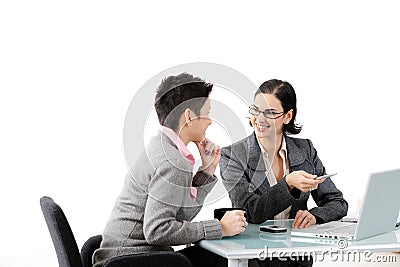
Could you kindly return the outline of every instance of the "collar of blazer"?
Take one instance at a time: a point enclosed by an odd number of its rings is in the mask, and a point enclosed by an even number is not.
[[[249,136],[248,141],[248,145],[249,159],[248,163],[250,168],[255,171],[260,171],[265,172],[266,170],[264,162],[261,154],[261,150],[257,141],[254,131],[253,134]],[[290,170],[294,166],[301,164],[306,160],[300,148],[296,145],[292,137],[285,136],[286,140],[287,151]]]

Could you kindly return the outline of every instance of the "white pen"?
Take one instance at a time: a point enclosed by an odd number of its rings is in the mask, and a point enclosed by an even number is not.
[[[314,178],[317,180],[325,179],[333,176],[337,174],[338,173],[334,173],[332,174],[328,174]]]

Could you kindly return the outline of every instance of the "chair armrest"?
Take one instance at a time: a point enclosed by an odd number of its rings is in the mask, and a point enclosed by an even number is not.
[[[89,238],[84,244],[81,249],[81,254],[82,266],[85,267],[92,267],[92,256],[95,250],[99,248],[102,240],[102,236],[101,235],[97,235]]]

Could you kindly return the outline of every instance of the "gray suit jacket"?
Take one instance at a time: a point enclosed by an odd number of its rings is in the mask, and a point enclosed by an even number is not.
[[[107,260],[117,256],[144,252],[164,250],[173,250],[170,246],[188,244],[204,239],[210,239],[221,238],[222,232],[218,219],[198,222],[189,222],[195,217],[202,207],[205,198],[217,182],[217,178],[200,171],[193,178],[192,167],[189,162],[179,151],[176,146],[166,135],[159,133],[150,142],[131,172],[127,174],[122,191],[117,199],[110,218],[103,233],[103,238],[100,249],[96,250],[93,257],[94,266],[101,266]],[[190,195],[190,185],[197,187],[197,198],[193,199]]]
[[[223,183],[229,194],[233,207],[237,207],[246,208],[248,221],[254,223],[261,223],[272,218],[292,205],[289,218],[294,218],[298,210],[307,210],[307,201],[310,195],[310,192],[302,192],[296,188],[290,191],[286,183],[286,179],[282,178],[277,184],[271,187],[265,174],[266,170],[265,164],[255,134],[253,134],[227,147],[222,148],[221,153],[220,167]],[[317,223],[321,223],[339,219],[347,214],[348,204],[343,198],[342,192],[338,190],[330,178],[328,178],[323,183],[319,184],[318,189],[311,191],[311,195],[318,206],[311,209],[310,211],[317,219]],[[317,153],[310,140],[306,139],[293,138],[286,136],[286,142],[290,172],[300,170],[320,176],[325,174],[325,168],[317,155]]]

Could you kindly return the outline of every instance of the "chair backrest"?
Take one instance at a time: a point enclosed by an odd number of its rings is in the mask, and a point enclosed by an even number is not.
[[[81,255],[82,263],[83,267],[92,267],[92,256],[95,250],[99,248],[102,240],[102,236],[101,235],[98,235],[90,237],[87,241],[86,241],[82,247],[81,251]]]
[[[40,199],[40,203],[43,214],[55,248],[58,260],[59,267],[82,267],[82,263],[81,258],[76,241],[67,219],[64,214],[60,206],[55,203],[52,198],[44,196]]]

